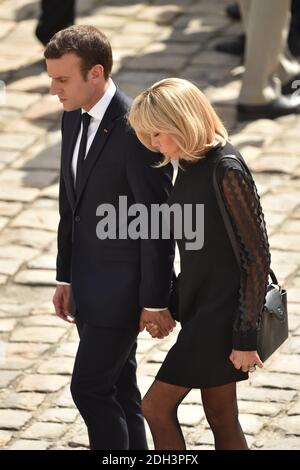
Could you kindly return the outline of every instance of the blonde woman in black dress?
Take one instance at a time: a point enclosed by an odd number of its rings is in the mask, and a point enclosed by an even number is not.
[[[163,164],[179,159],[179,171],[168,204],[192,204],[193,208],[198,204],[204,204],[204,246],[198,250],[186,250],[186,239],[177,240],[180,256],[181,271],[178,282],[179,303],[178,314],[182,328],[175,344],[168,353],[152,385],[144,398],[142,408],[152,433],[156,449],[185,449],[185,443],[177,417],[177,408],[192,388],[200,388],[205,415],[214,435],[216,449],[248,449],[238,418],[238,410],[236,394],[236,382],[247,379],[248,373],[263,365],[257,353],[257,321],[264,303],[270,261],[266,231],[260,204],[253,181],[238,161],[228,159],[219,163],[217,180],[239,243],[242,269],[238,267],[217,202],[213,184],[214,165],[221,156],[232,154],[241,157],[235,148],[229,143],[226,130],[204,94],[195,86],[186,80],[169,78],[154,84],[135,99],[128,119],[143,144],[152,150],[160,151],[165,156]],[[162,337],[161,333],[153,324],[144,324],[153,337]]]

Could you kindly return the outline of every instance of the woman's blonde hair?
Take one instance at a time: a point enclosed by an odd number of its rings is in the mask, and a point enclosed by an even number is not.
[[[225,143],[228,138],[228,134],[223,124],[206,97],[196,86],[187,80],[176,78],[167,78],[155,83],[136,97],[128,116],[129,123],[135,131],[140,141],[148,148],[153,151],[159,151],[151,145],[151,135],[161,132],[170,135],[174,140],[182,152],[182,159],[192,161],[198,160],[204,156],[206,152],[218,142]],[[161,165],[169,163],[170,157],[166,155]]]

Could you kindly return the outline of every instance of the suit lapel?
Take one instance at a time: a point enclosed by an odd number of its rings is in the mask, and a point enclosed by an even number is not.
[[[76,207],[79,202],[93,167],[100,156],[106,142],[110,135],[112,130],[115,123],[116,118],[123,114],[124,114],[124,106],[125,105],[121,106],[120,98],[118,89],[106,111],[97,131],[84,163],[80,187],[79,188],[78,197],[75,204]]]

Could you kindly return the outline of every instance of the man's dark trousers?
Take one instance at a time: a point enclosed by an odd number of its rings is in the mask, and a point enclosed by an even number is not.
[[[118,450],[125,450],[130,449],[134,450],[147,449],[147,445],[143,418],[140,405],[141,401],[141,396],[136,383],[136,359],[135,359],[137,331],[133,329],[120,328],[108,328],[92,327],[77,320],[77,326],[80,338],[80,342],[75,362],[71,386],[72,397],[87,426],[91,450],[101,450],[105,449]]]

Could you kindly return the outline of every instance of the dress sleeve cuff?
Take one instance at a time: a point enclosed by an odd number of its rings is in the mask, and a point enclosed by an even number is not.
[[[235,350],[246,351],[256,351],[257,349],[257,331],[256,329],[254,330],[249,330],[245,332],[237,331],[233,331],[233,349]]]

